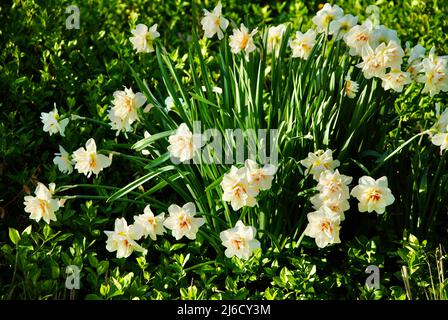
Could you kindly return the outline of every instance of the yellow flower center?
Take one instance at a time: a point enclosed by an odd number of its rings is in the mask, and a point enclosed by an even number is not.
[[[373,189],[373,188],[369,191],[368,196],[368,198],[369,200],[377,202],[378,201],[381,199],[382,195],[380,191],[381,190]]]

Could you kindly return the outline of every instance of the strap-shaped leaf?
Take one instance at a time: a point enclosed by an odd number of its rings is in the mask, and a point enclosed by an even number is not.
[[[150,180],[156,177],[160,174],[167,171],[174,170],[175,170],[175,166],[168,166],[161,168],[151,172],[144,176],[139,178],[126,186],[119,190],[107,199],[107,202],[111,202],[116,200],[122,197],[136,188]]]

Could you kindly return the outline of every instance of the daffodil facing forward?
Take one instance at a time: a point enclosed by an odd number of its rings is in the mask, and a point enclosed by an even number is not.
[[[174,204],[168,208],[169,215],[166,219],[163,224],[164,226],[172,231],[172,235],[174,236],[176,240],[179,240],[185,236],[186,237],[191,240],[196,239],[196,236],[199,229],[205,222],[205,218],[200,218],[194,217],[196,213],[196,208],[194,202],[190,202],[181,207]]]
[[[43,184],[39,182],[35,190],[35,196],[25,196],[24,201],[25,208],[25,212],[30,213],[30,218],[38,222],[42,219],[48,224],[52,221],[57,221],[55,213],[60,207],[59,199],[53,199],[53,194],[55,190],[55,183],[50,183],[48,188]]]
[[[86,148],[82,147],[76,150],[73,154],[73,158],[75,165],[75,169],[77,169],[79,173],[85,174],[89,178],[93,174],[97,175],[105,168],[110,166],[112,161],[111,155],[108,157],[104,155],[97,153],[97,149],[95,141],[92,137],[86,144]]]
[[[334,214],[328,207],[322,206],[318,210],[314,212],[308,213],[307,217],[308,219],[308,224],[304,232],[304,234],[315,239],[316,244],[319,248],[323,248],[330,244],[335,244],[341,242],[339,237],[340,225],[340,220],[339,216]]]
[[[150,53],[155,51],[153,42],[156,38],[160,37],[160,33],[157,30],[157,24],[155,24],[148,29],[147,25],[142,24],[138,24],[135,29],[131,30],[132,35],[129,39],[137,53]]]
[[[239,169],[232,165],[230,172],[226,173],[221,183],[221,186],[223,190],[222,200],[225,201],[230,202],[233,210],[237,211],[238,210],[245,206],[254,207],[257,203],[256,198],[258,191],[254,184],[250,183],[248,180],[248,168],[244,167]],[[264,183],[269,183],[267,179]]]
[[[148,204],[144,209],[144,213],[140,215],[134,217],[134,224],[136,233],[141,237],[147,238],[149,236],[154,242],[158,235],[162,235],[165,231],[163,224],[165,217],[163,212],[155,217]]]
[[[204,9],[204,16],[201,20],[202,29],[204,30],[204,33],[207,38],[212,38],[216,33],[220,41],[224,36],[224,32],[227,28],[229,24],[228,20],[222,16],[222,7],[221,3],[217,3],[219,4],[214,8],[212,12],[207,11],[209,10]]]
[[[114,231],[104,231],[108,238],[106,245],[106,249],[110,252],[116,252],[116,258],[126,258],[130,256],[134,251],[142,252],[146,255],[146,250],[135,241],[139,239],[139,235],[136,231],[133,225],[129,226],[124,218],[120,218],[115,220],[115,224]]]
[[[242,23],[239,29],[233,29],[233,35],[230,36],[230,40],[229,44],[231,48],[231,53],[237,54],[244,51],[247,57],[250,53],[256,49],[253,38],[258,31],[258,29],[256,28],[250,32]]]
[[[369,212],[375,211],[379,214],[383,214],[385,212],[385,208],[393,203],[395,199],[391,191],[388,187],[387,177],[382,177],[376,180],[368,176],[364,176],[359,179],[359,184],[352,189],[351,195],[359,200],[358,207],[360,212]]]
[[[127,132],[131,131],[131,125],[139,119],[138,110],[144,105],[146,101],[146,97],[140,92],[134,93],[132,88],[127,88],[125,87],[123,91],[115,91],[113,95],[114,99],[112,102],[112,106],[109,112],[109,120],[111,121],[111,125],[112,129],[117,130],[117,135],[122,131]]]
[[[242,221],[238,221],[235,226],[236,227],[220,232],[220,238],[224,247],[226,247],[225,253],[226,257],[230,258],[234,256],[246,260],[252,255],[254,250],[260,248],[260,242],[255,239],[256,233],[256,229],[251,226],[245,226]]]

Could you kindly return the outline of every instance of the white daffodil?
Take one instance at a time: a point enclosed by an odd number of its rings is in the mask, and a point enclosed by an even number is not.
[[[362,25],[356,25],[349,30],[344,36],[344,40],[347,45],[350,49],[349,53],[353,56],[356,55],[360,56],[365,55],[367,48],[373,46],[375,49],[376,45],[374,42],[373,29],[373,25],[370,20],[366,20]]]
[[[245,206],[254,207],[257,203],[256,198],[258,191],[255,186],[248,182],[248,169],[245,167],[239,169],[233,165],[230,171],[224,175],[222,182],[220,184],[223,190],[222,200],[231,203],[232,208],[236,211],[240,209]]]
[[[297,31],[294,38],[290,42],[290,46],[292,50],[292,57],[298,57],[307,60],[316,42],[316,32],[312,29],[310,29],[304,34],[299,31]]]
[[[219,2],[212,12],[207,11],[209,10],[204,9],[204,16],[201,20],[202,29],[204,30],[204,33],[207,38],[212,38],[216,34],[218,35],[218,39],[221,40],[224,36],[223,31],[225,31],[229,24],[229,21],[222,16],[222,6]]]
[[[407,41],[406,46],[409,55],[408,62],[408,66],[406,71],[411,74],[412,77],[416,77],[418,73],[422,71],[423,66],[422,65],[422,61],[424,57],[426,50],[425,48],[419,45],[417,45],[412,48],[409,47],[409,43]]]
[[[322,205],[318,210],[314,212],[308,213],[307,217],[308,219],[308,224],[304,232],[304,234],[315,239],[316,244],[319,248],[323,248],[330,244],[335,244],[341,242],[339,237],[340,225],[340,221],[339,217],[332,212],[328,207]]]
[[[386,206],[391,205],[395,199],[391,191],[388,187],[387,177],[382,177],[376,180],[368,176],[364,176],[359,179],[359,184],[352,189],[351,195],[359,200],[358,208],[360,212],[369,212],[375,211],[379,214],[384,213]]]
[[[153,43],[156,38],[160,37],[160,33],[157,30],[157,24],[155,24],[148,29],[147,25],[142,24],[138,24],[135,29],[131,30],[132,35],[129,39],[137,53],[141,52],[146,53],[155,52]]]
[[[247,168],[246,173],[247,171],[247,179],[248,183],[255,187],[256,190],[267,190],[271,188],[272,182],[277,169],[274,165],[267,164],[263,167],[259,167],[257,163],[250,159],[245,160],[245,167]]]
[[[365,53],[362,57],[363,61],[355,66],[361,69],[366,79],[369,79],[373,77],[377,77],[381,78],[385,74],[386,70],[385,61],[383,53],[386,47],[384,43],[383,43],[374,50],[369,46],[365,49],[364,53]]]
[[[343,14],[343,10],[340,7],[336,5],[332,6],[328,3],[326,3],[321,10],[318,11],[316,15],[312,18],[312,22],[316,25],[316,28],[317,32],[321,33],[328,32],[329,26],[331,22],[336,20],[342,17],[344,13]]]
[[[136,241],[139,237],[133,226],[128,226],[126,220],[123,218],[117,218],[115,221],[114,231],[104,231],[108,238],[106,244],[106,249],[110,252],[117,252],[116,255],[117,258],[126,258],[130,256],[134,250],[146,254],[146,249],[142,248]]]
[[[224,247],[226,247],[225,253],[226,257],[230,258],[234,256],[246,260],[252,255],[254,250],[260,248],[260,243],[258,240],[254,239],[256,235],[256,229],[251,226],[245,226],[240,220],[236,223],[235,227],[221,232],[220,234],[220,238]]]
[[[77,169],[79,173],[85,174],[89,178],[93,172],[96,176],[105,168],[110,166],[112,161],[111,156],[107,157],[104,155],[97,153],[97,149],[95,141],[92,137],[86,143],[86,148],[81,147],[74,152],[72,157],[75,164],[75,169]]]
[[[345,79],[345,95],[350,98],[352,99],[355,98],[357,93],[359,89],[359,87],[358,83],[352,80],[351,81],[350,75],[347,75]]]
[[[55,157],[53,160],[53,162],[58,168],[62,173],[71,174],[73,171],[73,164],[71,159],[70,158],[70,154],[61,146],[59,146],[59,153],[55,153]]]
[[[436,56],[434,52],[434,46],[430,51],[428,58],[423,59],[421,66],[422,66],[421,71],[423,74],[417,77],[416,80],[421,83],[425,85],[421,93],[429,92],[431,97],[437,94],[441,91],[446,92],[448,91],[448,70],[447,66],[448,62],[448,56]]]
[[[437,120],[433,127],[436,130],[440,132],[447,132],[448,124],[448,108],[446,108],[440,115],[440,108],[439,104],[436,104],[436,108],[437,112],[436,114],[437,116]]]
[[[267,43],[266,50],[267,48],[267,54],[274,52],[275,52],[276,57],[279,53],[280,47],[283,36],[286,31],[286,25],[282,24],[268,28]]]
[[[171,156],[178,159],[182,162],[189,160],[193,158],[196,151],[199,148],[194,141],[193,134],[185,123],[182,123],[177,129],[174,134],[170,135],[169,140],[170,145],[167,148]]]
[[[196,214],[196,208],[194,202],[190,202],[186,204],[181,208],[177,205],[171,205],[168,209],[169,215],[166,219],[163,224],[164,226],[172,231],[172,235],[178,240],[185,236],[186,237],[191,240],[196,239],[196,235],[199,229],[205,222],[205,218],[197,218],[193,216]]]
[[[327,151],[322,150],[318,150],[314,153],[309,153],[307,158],[300,161],[301,164],[307,168],[307,173],[312,174],[314,179],[318,181],[321,173],[327,170],[333,170],[339,166],[340,162],[337,160],[333,160],[332,150],[325,150]]]
[[[35,196],[25,196],[24,198],[25,212],[31,213],[30,214],[29,218],[34,220],[38,223],[42,218],[48,225],[52,221],[57,221],[55,213],[60,207],[59,200],[52,198],[55,188],[55,183],[50,183],[48,188],[43,184],[39,182],[35,190]]]
[[[392,41],[399,45],[400,41],[396,30],[390,29],[384,26],[385,25],[381,25],[376,27],[375,27],[373,31],[373,42],[377,45],[383,43],[387,45],[390,41]]]
[[[148,204],[144,209],[144,213],[140,215],[134,217],[134,222],[135,230],[140,239],[142,237],[146,238],[149,236],[154,242],[158,235],[162,235],[165,231],[163,226],[164,220],[164,212],[156,216],[155,217]]]
[[[402,61],[405,54],[403,49],[402,48],[397,42],[393,41],[389,41],[385,47],[384,46],[384,51],[381,52],[383,56],[384,61],[384,65],[386,68],[399,69],[401,68]],[[384,45],[384,43],[381,44]]]
[[[431,140],[434,145],[439,146],[440,146],[440,154],[443,154],[444,150],[448,149],[448,126],[445,131],[445,132],[442,133],[438,133],[433,136],[432,136]]]
[[[245,52],[247,55],[256,49],[253,38],[258,31],[257,27],[249,33],[249,30],[242,23],[239,29],[233,29],[233,35],[230,36],[230,40],[229,44],[231,48],[231,52],[235,54],[241,52]]]
[[[125,86],[124,91],[115,91],[113,95],[114,99],[111,104],[113,105],[109,111],[109,117],[111,124],[112,129],[117,130],[117,135],[122,131],[126,132],[131,131],[131,125],[139,119],[138,110],[140,108],[144,105],[146,101],[146,97],[140,92],[134,93],[132,88],[126,88]]]
[[[51,111],[47,113],[43,112],[40,117],[42,122],[44,126],[43,127],[44,132],[49,132],[50,136],[54,134],[60,133],[60,135],[64,137],[65,135],[65,129],[69,122],[69,118],[61,119],[58,113],[58,111],[55,104],[53,111]]]
[[[338,198],[342,197],[344,199],[348,199],[350,196],[348,185],[352,182],[352,177],[347,176],[339,173],[337,169],[333,172],[332,170],[326,170],[321,173],[319,177],[317,188],[323,198]]]
[[[382,77],[382,85],[385,91],[391,89],[397,92],[402,92],[403,89],[405,85],[410,84],[412,81],[409,73],[407,72],[401,72],[403,71],[396,69],[398,70],[393,70]]]
[[[338,40],[342,39],[347,32],[353,27],[357,24],[359,18],[349,14],[344,15],[344,16],[330,22],[329,27],[329,34],[332,35],[336,36],[336,40]]]
[[[341,194],[337,197],[333,196],[329,197],[326,197],[319,193],[310,198],[311,203],[313,204],[313,208],[317,210],[323,206],[327,207],[333,212],[336,217],[339,217],[340,221],[345,221],[345,216],[344,212],[348,210],[350,206],[347,198],[344,198]]]

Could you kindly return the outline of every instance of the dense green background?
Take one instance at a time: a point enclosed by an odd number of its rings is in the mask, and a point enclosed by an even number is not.
[[[70,113],[105,119],[112,93],[123,85],[132,85],[133,81],[125,62],[129,62],[155,79],[155,88],[160,77],[154,55],[135,55],[128,40],[131,27],[137,23],[158,24],[162,41],[176,63],[176,69],[183,71],[186,61],[187,45],[191,38],[191,30],[193,23],[191,1],[122,1],[118,0],[90,1],[2,1],[0,12],[0,139],[0,244],[9,242],[7,228],[12,226],[21,231],[31,223],[23,210],[23,196],[34,189],[34,181],[56,181],[58,185],[68,183],[67,178],[61,177],[51,161],[61,139],[43,132],[39,117],[41,112],[48,112],[56,102],[60,113]],[[412,45],[419,43],[429,49],[434,44],[439,54],[448,53],[447,33],[448,23],[448,6],[442,1],[378,1],[374,3],[381,8],[381,22],[390,28],[397,29],[402,42],[410,41]],[[279,276],[276,272],[256,285],[255,289],[261,288],[273,278],[277,277],[278,299],[285,292],[294,292],[294,288],[304,286],[308,297],[354,298],[371,296],[356,284],[352,289],[350,276],[344,274],[344,266],[337,266],[326,275],[321,275],[320,284],[314,289],[304,279],[315,276],[307,269],[312,264],[303,256],[291,259],[287,252],[279,259],[288,261],[290,270]],[[225,16],[237,22],[244,21],[246,25],[262,27],[266,25],[292,21],[295,28],[305,30],[319,7],[319,1],[222,1]],[[383,263],[385,259],[399,259],[396,255],[377,251],[374,240],[366,238],[347,243],[339,252],[329,253],[329,260],[336,261],[342,256],[347,256],[345,267],[361,270],[366,263]],[[14,290],[2,285],[11,283],[10,257],[15,255],[5,249],[5,258],[0,260],[0,278],[0,286],[7,289],[0,291],[0,297],[36,298],[54,294],[62,296],[57,283],[50,280],[37,289],[39,276],[33,275],[22,283],[29,288],[29,292],[18,288]],[[405,119],[403,127],[426,127],[426,123],[434,113],[434,101],[441,101],[446,105],[446,94],[423,105],[415,105],[410,101],[399,101],[395,107]],[[75,212],[81,212],[72,229],[98,238],[99,228],[95,229],[95,223],[101,226],[102,220],[96,217],[97,204],[90,206],[82,204]],[[86,123],[78,127],[83,135],[73,134],[63,144],[68,149],[84,144],[86,136],[113,139],[114,133],[107,129]],[[242,283],[258,273],[255,269],[225,280],[226,289],[234,293],[234,297],[245,297],[249,294],[243,290]],[[78,5],[81,12],[81,29],[68,31],[65,26],[65,8],[72,4]],[[336,1],[346,12],[365,17],[365,9],[372,1]],[[107,180],[121,186],[130,181],[132,177],[122,177],[120,168],[127,164],[117,161],[114,172],[108,172]],[[86,254],[80,253],[79,258],[88,261],[99,278],[99,263]],[[179,290],[160,290],[160,294],[153,297],[179,297]],[[215,1],[196,1],[197,8],[213,8]],[[59,264],[48,260],[44,253],[35,261],[52,266]],[[402,287],[395,296],[392,288],[379,296],[402,297]],[[203,298],[212,296],[211,284],[204,284]],[[392,285],[403,286],[398,277],[388,274]],[[421,238],[427,239],[431,236],[408,227]],[[61,248],[48,248],[58,260]],[[41,279],[54,279],[55,274],[43,273]],[[289,278],[305,284],[288,286]],[[161,268],[173,262],[161,257]],[[185,279],[175,284],[179,287],[190,285]],[[117,143],[126,143],[124,137],[118,137]],[[157,282],[165,279],[163,274],[153,285],[158,288]],[[431,241],[431,249],[441,241]],[[184,298],[193,293],[180,293]],[[448,221],[446,213],[442,213],[444,221]],[[72,122],[66,131],[75,128]],[[124,208],[115,208],[112,212],[118,212]],[[418,244],[416,252],[423,252]],[[135,284],[137,293],[142,289]],[[68,221],[75,211],[66,217]],[[401,239],[398,233],[393,239]],[[166,244],[169,253],[171,244]],[[126,168],[127,172],[132,172],[132,168]],[[219,279],[224,275],[217,273]],[[423,161],[414,164],[422,165]]]

